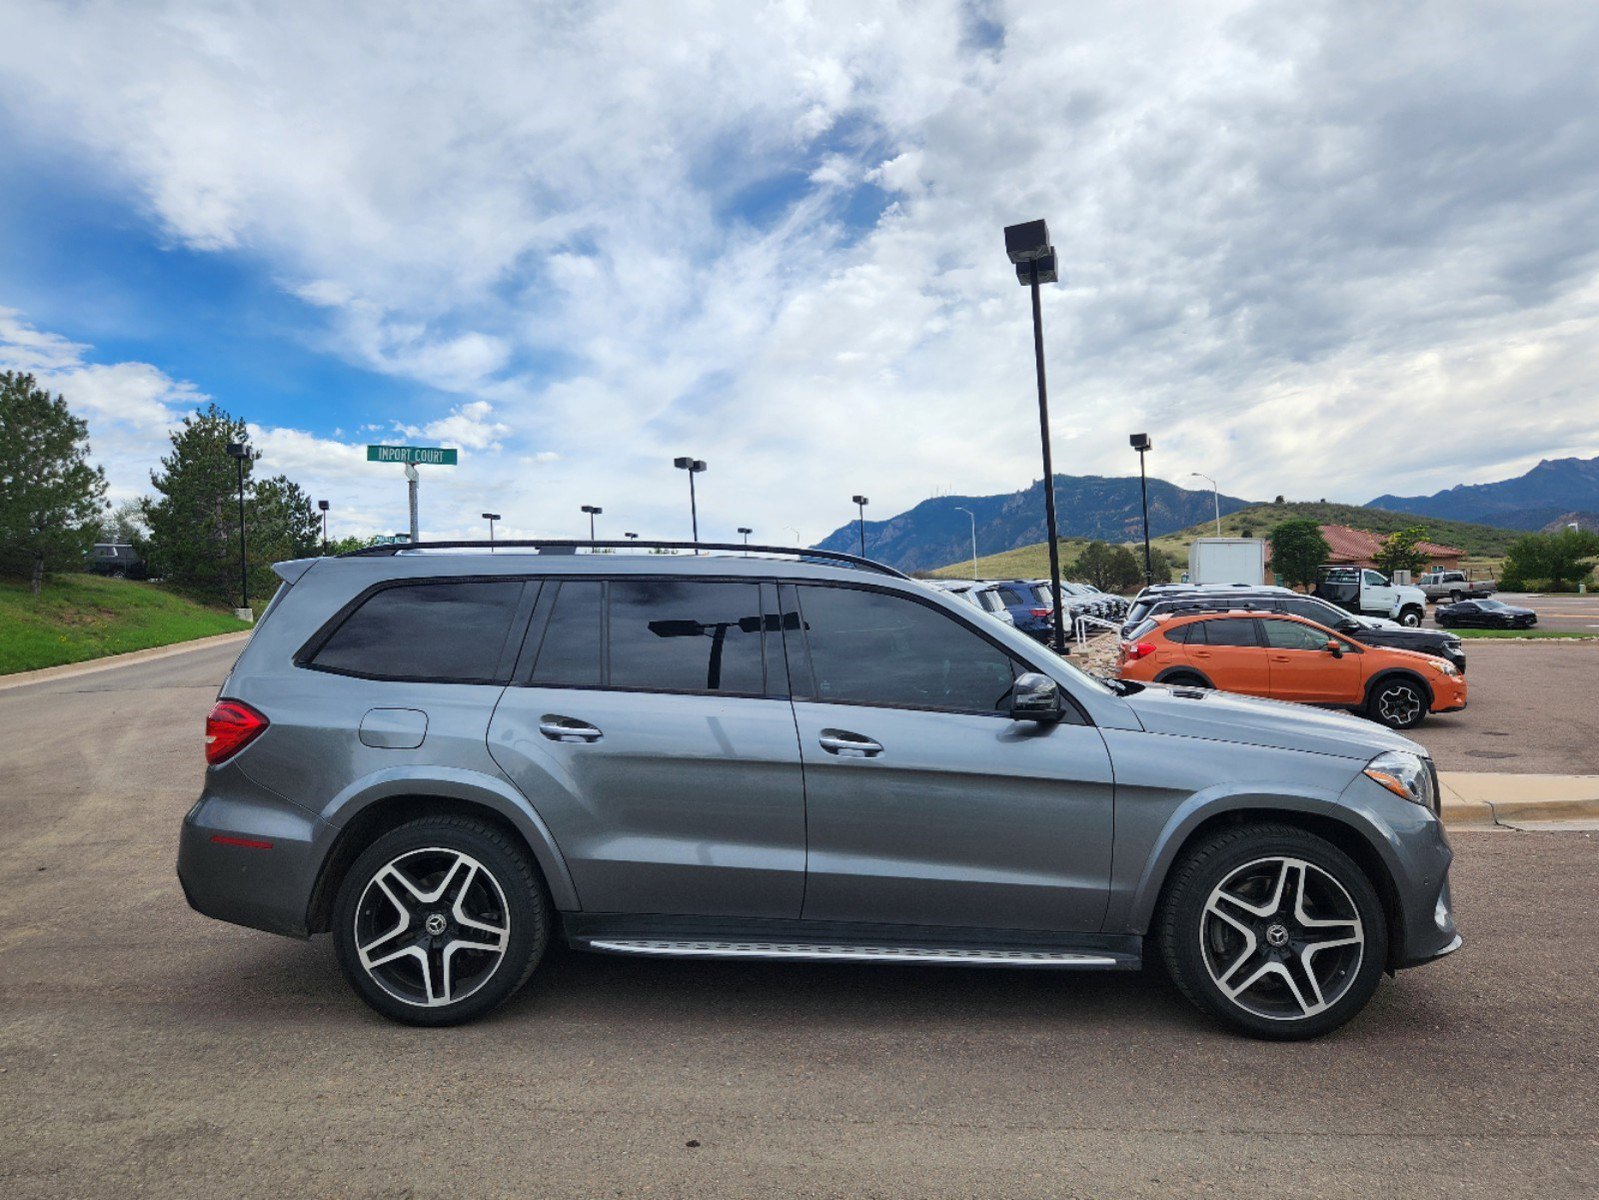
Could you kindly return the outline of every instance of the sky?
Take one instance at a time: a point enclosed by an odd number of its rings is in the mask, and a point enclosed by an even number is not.
[[[864,491],[880,519],[936,494],[1015,491],[1041,475],[1029,301],[1003,254],[1004,225],[1047,218],[1062,274],[1042,295],[1056,470],[1071,474],[1136,474],[1128,433],[1152,434],[1151,474],[1252,499],[1366,500],[1518,475],[1543,458],[1599,455],[1599,6],[1591,3],[1127,3],[772,0],[422,4],[5,0],[0,13],[0,368],[30,370],[84,417],[117,501],[146,492],[174,421],[211,400],[248,422],[265,473],[284,472],[330,504],[334,535],[405,528],[402,468],[364,462],[368,442],[458,446],[459,467],[421,467],[424,535],[483,536],[482,510],[501,512],[501,536],[587,536],[583,504],[601,505],[600,535],[688,536],[687,480],[671,459],[697,456],[702,537],[813,542],[854,516],[850,496]]]

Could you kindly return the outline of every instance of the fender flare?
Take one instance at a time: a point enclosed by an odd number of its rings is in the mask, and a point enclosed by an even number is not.
[[[1156,676],[1153,682],[1158,683],[1166,683],[1169,678],[1179,674],[1198,676],[1207,688],[1216,690],[1215,685],[1205,673],[1197,668],[1184,665],[1177,665],[1165,669]]]
[[[1367,681],[1363,697],[1362,708],[1369,706],[1373,694],[1381,684],[1397,678],[1417,684],[1426,698],[1429,712],[1434,701],[1434,692],[1428,681],[1417,672],[1404,668],[1392,667],[1380,671]]]
[[[375,804],[398,797],[435,797],[479,804],[507,820],[525,839],[545,880],[556,908],[563,911],[580,911],[581,904],[567,864],[549,828],[525,796],[507,782],[475,770],[424,766],[387,768],[358,779],[331,799],[318,814],[331,828],[334,841],[352,819]]]
[[[1177,855],[1195,830],[1212,818],[1232,812],[1260,811],[1266,814],[1296,813],[1336,821],[1357,836],[1375,853],[1392,881],[1398,865],[1391,846],[1380,828],[1357,808],[1341,802],[1337,794],[1293,789],[1225,793],[1215,788],[1197,793],[1173,811],[1151,847],[1133,892],[1126,931],[1142,935],[1147,934],[1165,883]]]

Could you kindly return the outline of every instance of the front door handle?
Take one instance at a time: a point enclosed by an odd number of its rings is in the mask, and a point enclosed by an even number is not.
[[[835,729],[822,730],[819,740],[821,747],[828,752],[842,757],[869,758],[882,753],[883,748],[880,743],[853,732]]]
[[[538,727],[541,734],[552,741],[568,743],[590,743],[598,741],[603,735],[598,728],[573,718],[550,714],[543,717],[540,721]]]

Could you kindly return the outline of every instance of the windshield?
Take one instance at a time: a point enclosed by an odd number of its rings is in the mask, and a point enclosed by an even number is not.
[[[1491,599],[1485,599],[1477,602],[1482,609],[1495,610],[1500,610],[1509,607],[1500,601]]]

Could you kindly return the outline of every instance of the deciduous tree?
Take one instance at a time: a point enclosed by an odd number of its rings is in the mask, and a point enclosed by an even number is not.
[[[1290,585],[1308,586],[1314,583],[1318,568],[1325,563],[1330,553],[1330,548],[1317,522],[1307,518],[1296,518],[1281,523],[1271,530],[1272,571]]]

